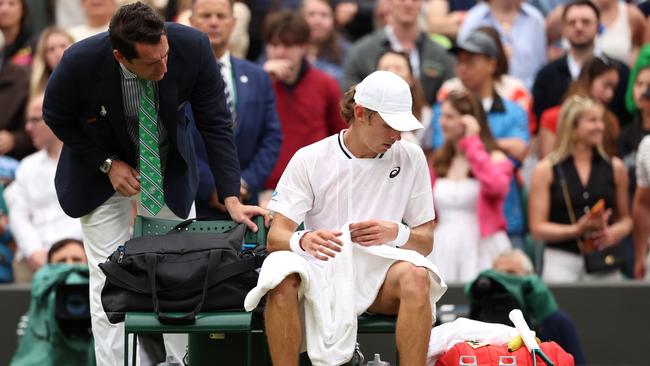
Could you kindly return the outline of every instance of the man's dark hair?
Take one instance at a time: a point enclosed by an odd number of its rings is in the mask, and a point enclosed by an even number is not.
[[[50,248],[47,255],[47,263],[51,263],[52,258],[53,254],[69,244],[77,244],[83,248],[84,248],[84,245],[82,241],[77,239],[70,238],[66,238],[58,241],[53,244]]]
[[[140,2],[131,4],[120,7],[112,18],[109,27],[109,36],[112,47],[120,52],[128,61],[139,57],[135,47],[135,43],[156,44],[160,42],[161,37],[165,32],[164,22],[160,16],[150,7]]]
[[[566,21],[566,17],[570,8],[578,6],[587,6],[591,8],[594,12],[596,16],[597,21],[600,22],[600,11],[597,7],[592,1],[588,0],[577,0],[569,2],[565,5],[562,14],[562,22]]]
[[[281,10],[270,14],[266,19],[263,32],[265,42],[271,44],[281,44],[287,46],[300,45],[304,45],[309,42],[310,32],[308,25],[300,13],[286,10]]]

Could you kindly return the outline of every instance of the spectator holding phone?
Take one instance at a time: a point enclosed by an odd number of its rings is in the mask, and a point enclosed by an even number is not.
[[[557,141],[552,152],[535,167],[531,184],[529,207],[530,227],[534,238],[545,241],[543,279],[547,282],[570,282],[588,280],[611,280],[620,278],[619,272],[604,272],[587,274],[582,256],[588,248],[588,243],[593,243],[593,250],[601,250],[618,244],[632,229],[627,192],[628,176],[622,161],[616,157],[608,157],[603,148],[603,138],[605,130],[605,107],[599,102],[584,96],[572,96],[563,103],[559,116]]]
[[[435,242],[432,253],[428,257],[438,267],[443,278],[449,283],[464,283],[472,280],[483,270],[489,269],[499,253],[510,248],[511,244],[506,231],[506,223],[503,207],[513,172],[513,165],[507,157],[499,148],[488,127],[486,114],[478,97],[466,92],[452,92],[441,105],[440,122],[446,143],[435,153],[433,165],[433,191],[438,221],[434,232]]]

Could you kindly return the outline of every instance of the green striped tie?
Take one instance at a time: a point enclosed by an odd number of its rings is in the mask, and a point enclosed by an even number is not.
[[[161,209],[164,203],[160,157],[159,152],[157,121],[157,110],[155,104],[154,90],[151,82],[146,80],[140,80],[141,86],[139,117],[139,161],[141,193],[141,204],[151,215],[155,216]]]

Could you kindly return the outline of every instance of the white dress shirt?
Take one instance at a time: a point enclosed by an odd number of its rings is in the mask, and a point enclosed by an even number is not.
[[[9,213],[9,225],[18,247],[23,254],[27,257],[39,249],[48,250],[56,241],[66,238],[82,239],[80,220],[71,218],[64,213],[58,201],[55,189],[54,180],[57,164],[57,160],[50,158],[44,149],[23,158],[16,172],[16,179],[6,189],[4,195]]]
[[[410,52],[406,52],[404,48],[400,42],[395,34],[394,30],[392,26],[386,26],[384,30],[387,36],[391,46],[391,49],[397,52],[407,53],[408,55],[412,71],[415,78],[420,78],[420,59],[419,50],[416,45]]]
[[[233,99],[233,102],[236,102],[236,92],[233,83],[233,75],[234,75],[232,66],[230,58],[230,53],[231,52],[227,51],[217,60],[221,67],[221,74],[228,88],[229,93]]]

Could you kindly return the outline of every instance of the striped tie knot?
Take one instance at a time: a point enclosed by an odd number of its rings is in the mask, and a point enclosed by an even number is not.
[[[231,118],[233,123],[233,130],[235,127],[236,119],[236,115],[235,102],[233,97],[233,93],[231,93],[228,82],[230,79],[225,66],[225,63],[219,62],[222,78],[224,82],[224,94],[226,101],[227,107],[231,114]]]

